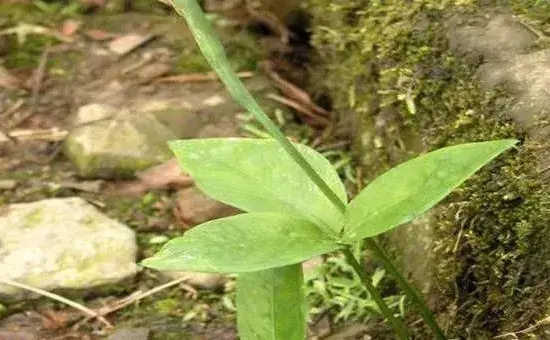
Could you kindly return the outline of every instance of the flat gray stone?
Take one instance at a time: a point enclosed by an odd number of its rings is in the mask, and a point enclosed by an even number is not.
[[[134,232],[126,226],[109,218],[80,197],[58,199],[49,199],[36,202],[10,205],[0,213],[0,272],[3,278],[8,279],[46,290],[84,290],[108,284],[112,284],[133,276],[137,270],[136,260],[137,246]],[[34,297],[26,291],[0,284],[0,298],[19,299]]]

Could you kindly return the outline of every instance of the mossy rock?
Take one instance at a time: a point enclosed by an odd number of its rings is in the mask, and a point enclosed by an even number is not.
[[[112,120],[103,120],[75,128],[64,142],[64,149],[65,153],[75,166],[80,176],[88,178],[131,178],[136,172],[161,163],[171,158],[171,154],[165,143],[169,140],[176,139],[176,135],[159,121],[152,114],[143,113],[135,115],[123,114]]]
[[[450,1],[422,0],[413,2],[398,0],[376,1],[356,0],[348,1],[308,0],[307,5],[313,18],[313,44],[319,52],[314,71],[310,78],[313,92],[330,94],[339,124],[346,126],[354,142],[351,150],[373,178],[391,167],[422,152],[453,144],[503,138],[521,139],[521,145],[485,167],[423,219],[381,238],[402,268],[427,295],[429,304],[438,314],[438,318],[450,338],[471,339],[488,339],[503,333],[522,330],[548,316],[550,292],[550,207],[548,182],[540,171],[547,145],[539,132],[533,134],[533,120],[545,123],[532,109],[528,127],[517,113],[518,103],[525,94],[517,85],[522,82],[511,76],[488,86],[477,66],[489,63],[487,52],[476,48],[477,56],[453,45],[453,29],[468,26],[486,28],[492,18],[499,15],[523,14],[528,22],[547,24],[550,20],[550,5],[535,6],[527,1]],[[517,58],[520,53],[535,53],[541,47],[536,38],[532,41],[514,42],[504,46]],[[517,336],[544,338],[543,328]],[[530,25],[524,25],[527,31],[509,30],[533,40]],[[429,339],[427,329],[415,329],[417,339]],[[512,63],[505,59],[490,61],[496,63]],[[410,309],[411,320],[418,318]],[[507,73],[510,67],[497,69]],[[503,55],[496,52],[496,60]]]

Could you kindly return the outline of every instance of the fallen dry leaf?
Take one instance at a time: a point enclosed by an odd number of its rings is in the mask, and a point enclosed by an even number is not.
[[[82,24],[82,22],[76,20],[70,19],[64,21],[61,29],[60,32],[63,35],[69,37],[73,35],[78,31]]]
[[[172,68],[170,64],[162,63],[155,63],[143,66],[139,71],[137,75],[141,84],[145,84],[150,82],[156,79],[169,73]]]
[[[111,39],[117,36],[113,34],[102,30],[94,29],[89,29],[91,30],[86,30],[84,33],[87,37],[93,40],[99,41],[103,41]]]
[[[151,189],[158,189],[168,187],[184,187],[191,186],[193,182],[189,175],[182,173],[175,159],[173,159],[165,163],[137,173],[138,180],[127,182],[120,185],[116,188],[112,189],[120,194],[127,195],[140,195]]]
[[[277,102],[290,107],[294,109],[298,112],[303,114],[308,117],[312,120],[311,125],[314,126],[326,126],[330,124],[330,120],[328,118],[319,115],[313,112],[310,108],[295,101],[291,99],[287,98],[271,93],[267,95],[267,98],[271,99]]]
[[[189,187],[178,192],[174,209],[174,214],[178,219],[181,224],[185,227],[192,227],[214,219],[231,216],[239,213],[238,209],[215,200],[207,196],[195,187]]]
[[[330,113],[313,102],[311,98],[308,93],[301,89],[296,85],[292,83],[285,79],[275,71],[273,66],[271,62],[267,61],[262,63],[263,68],[270,77],[274,82],[277,87],[285,94],[285,96],[301,104],[310,108],[314,112],[320,115],[328,117],[330,116]]]
[[[189,73],[163,77],[156,80],[156,82],[165,83],[182,83],[201,82],[215,80],[219,79],[215,72],[209,72],[207,73]],[[255,75],[254,73],[249,71],[238,72],[237,75],[240,78],[249,78]]]
[[[128,34],[117,38],[111,41],[108,46],[110,51],[120,56],[126,55],[127,54],[151,40],[155,36],[151,35]]]
[[[8,70],[1,66],[0,67],[0,87],[13,90],[17,89],[21,89],[24,88],[23,82],[19,79],[12,75]]]
[[[66,311],[59,311],[49,310],[44,313],[42,323],[42,328],[49,330],[55,330],[60,329],[66,327],[68,323],[75,319],[78,315],[74,313],[70,313]]]

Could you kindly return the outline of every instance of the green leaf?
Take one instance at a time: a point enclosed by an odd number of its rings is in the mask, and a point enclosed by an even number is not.
[[[145,266],[161,270],[234,273],[251,272],[298,263],[311,257],[335,250],[339,246],[321,232],[318,227],[309,221],[291,216],[277,213],[248,213],[215,220],[197,226],[185,233],[183,237],[176,238],[170,241],[153,257],[146,259],[141,263]]]
[[[182,140],[168,142],[175,154],[181,167],[191,175],[200,189],[215,199],[249,212],[279,212],[302,217],[315,223],[325,230],[338,230],[342,223],[342,214],[323,194],[300,167],[274,139],[226,138]],[[328,161],[314,150],[304,145],[294,144],[320,176],[338,196],[342,201],[347,202],[345,189],[336,172]]]
[[[302,266],[300,264],[270,269],[257,272],[240,274],[237,280],[237,320],[240,340],[304,340],[306,336],[306,329],[307,307],[303,282]]]
[[[421,156],[401,164],[378,177],[370,184],[351,202],[346,210],[343,241],[347,243],[356,240],[374,236],[387,231],[412,220],[432,207],[483,166],[504,151],[510,148],[516,144],[517,140],[500,140],[486,142],[463,144],[440,149]]]

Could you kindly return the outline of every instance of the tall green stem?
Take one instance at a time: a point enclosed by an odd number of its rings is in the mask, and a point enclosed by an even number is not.
[[[348,263],[352,266],[354,270],[361,280],[371,297],[380,308],[382,313],[389,321],[396,336],[400,339],[408,340],[410,338],[407,330],[403,322],[399,319],[394,317],[392,312],[386,304],[374,285],[372,283],[372,278],[367,275],[365,270],[361,264],[357,260],[349,248],[349,247],[342,249]]]
[[[258,120],[279,143],[305,172],[308,176],[320,189],[323,193],[341,212],[345,212],[346,205],[317,173],[296,148],[277,127],[263,111],[250,93],[231,68],[223,47],[217,38],[208,20],[196,0],[169,0],[177,12],[185,18],[203,54],[235,100],[255,116]],[[399,285],[405,292],[418,306],[421,315],[438,340],[444,340],[445,336],[435,321],[435,319],[421,298],[404,279],[395,268],[383,251],[373,240],[366,240],[375,256],[379,258],[388,271],[396,278]],[[373,297],[376,296],[381,297],[373,286],[370,278],[357,262],[352,253],[346,254],[350,250],[345,250],[346,257],[357,273]],[[404,325],[396,326],[394,317],[384,301],[380,298],[377,303],[387,319],[391,322],[395,332],[401,336],[407,332],[403,333]]]
[[[232,69],[226,55],[223,47],[215,35],[210,24],[196,0],[172,0],[175,10],[186,19],[196,40],[201,51],[235,100],[255,116],[258,120],[267,130],[281,145],[293,159],[296,163],[300,165],[307,174],[310,179],[318,186],[323,193],[339,210],[344,211],[346,206],[310,165],[296,148],[278,128],[264,112],[251,94]]]
[[[437,323],[434,316],[429,309],[421,296],[405,279],[396,268],[385,253],[384,249],[377,244],[375,240],[371,238],[365,239],[365,244],[375,257],[379,259],[382,264],[389,274],[395,278],[398,284],[409,298],[416,304],[417,309],[425,323],[431,330],[434,336],[438,340],[446,340],[446,337],[444,333]]]

